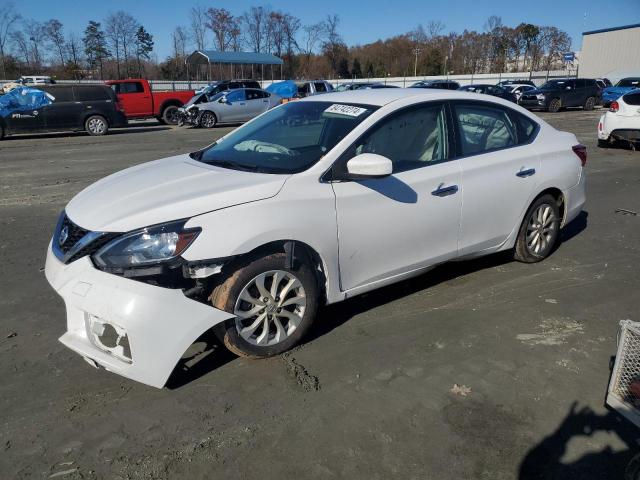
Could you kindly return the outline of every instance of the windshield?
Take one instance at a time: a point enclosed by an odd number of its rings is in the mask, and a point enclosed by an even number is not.
[[[267,173],[284,174],[296,173],[307,169],[315,163],[366,118],[378,108],[370,105],[338,104],[327,102],[289,102],[267,112],[254,121],[236,130],[222,140],[203,150],[190,154],[192,158],[208,164],[237,169]]]
[[[626,78],[621,80],[615,85],[618,87],[630,87],[639,88],[640,86],[640,78]]]

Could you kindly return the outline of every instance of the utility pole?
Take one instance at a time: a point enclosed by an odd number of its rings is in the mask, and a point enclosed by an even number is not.
[[[414,68],[414,77],[417,77],[417,68],[418,56],[421,52],[421,49],[417,47],[414,50],[415,57]]]

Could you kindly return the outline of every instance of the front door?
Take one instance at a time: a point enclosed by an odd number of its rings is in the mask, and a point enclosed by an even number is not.
[[[226,101],[220,105],[220,110],[221,116],[220,121],[227,123],[242,122],[247,119],[247,104],[245,90],[241,89],[233,90],[228,93],[225,98]]]
[[[530,144],[537,130],[535,123],[523,115],[511,109],[493,103],[476,101],[453,102],[453,115],[457,130],[459,163],[461,167],[463,188],[461,193],[463,203],[460,232],[460,254],[465,255],[500,246],[514,229],[518,227],[522,216],[539,178],[536,174],[540,169],[540,157]]]
[[[427,103],[403,109],[378,122],[346,152],[339,161],[344,162],[360,153],[375,153],[392,159],[394,173],[386,178],[332,182],[336,198],[341,286],[342,290],[356,289],[397,275],[450,259],[456,255],[461,207],[460,182],[461,172],[457,161],[450,159],[446,106],[441,103]]]
[[[66,86],[62,87],[49,88],[48,91],[54,98],[53,103],[43,108],[45,125],[47,130],[65,130],[75,128],[79,128],[79,119],[81,118],[84,107],[80,101],[76,101],[73,92],[72,86]]]
[[[44,93],[40,92],[30,93],[23,95],[15,91],[6,95],[6,107],[0,109],[0,111],[4,118],[7,126],[8,133],[25,133],[38,131],[44,129],[44,119],[43,110],[47,106],[42,106],[44,102]]]

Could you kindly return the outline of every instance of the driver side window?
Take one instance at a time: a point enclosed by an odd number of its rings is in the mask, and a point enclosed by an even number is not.
[[[364,153],[374,153],[389,158],[393,164],[393,172],[396,173],[426,166],[446,160],[448,156],[448,143],[445,108],[443,104],[429,104],[403,110],[382,120],[360,139],[356,142],[354,156]]]

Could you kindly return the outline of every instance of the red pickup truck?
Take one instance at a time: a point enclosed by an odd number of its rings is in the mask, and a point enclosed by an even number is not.
[[[110,85],[115,92],[127,118],[128,119],[156,118],[160,121],[166,124],[177,124],[178,120],[177,113],[179,108],[194,96],[195,92],[193,90],[181,91],[153,91],[148,81],[144,79],[128,79],[124,80],[113,80],[104,82],[108,85]]]

